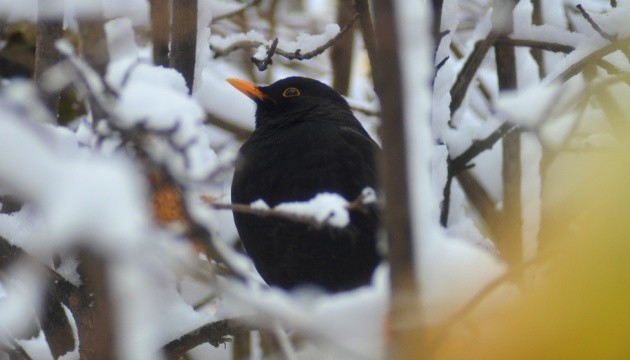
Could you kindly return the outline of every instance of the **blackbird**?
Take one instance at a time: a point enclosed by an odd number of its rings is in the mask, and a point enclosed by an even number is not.
[[[328,86],[316,80],[302,77],[288,77],[267,86],[259,86],[243,80],[231,79],[226,81],[256,102],[255,130],[241,148],[237,160],[232,186],[232,202],[249,204],[262,198],[270,207],[287,202],[306,201],[323,192],[337,193],[349,201],[356,199],[365,187],[377,187],[375,158],[380,149],[355,117],[345,99]],[[328,226],[318,227],[285,219],[264,217],[233,211],[235,223],[245,249],[261,276],[268,284],[290,289],[304,285],[314,285],[330,292],[344,291],[368,283],[380,259],[376,244],[376,232],[380,225],[377,210],[373,208],[365,212],[351,211],[349,225],[341,229]]]

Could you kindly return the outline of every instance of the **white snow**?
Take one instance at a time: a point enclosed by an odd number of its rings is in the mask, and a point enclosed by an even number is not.
[[[293,54],[298,50],[303,54],[310,52],[321,46],[331,39],[338,35],[341,29],[338,24],[328,24],[325,28],[323,33],[315,35],[304,33],[298,34],[295,41],[288,41],[283,39],[279,39],[278,48]],[[251,30],[246,33],[241,33],[233,34],[223,37],[214,35],[210,37],[210,44],[219,51],[223,51],[242,42],[260,43],[262,45],[271,46],[273,39],[269,40],[261,33],[255,30]],[[259,48],[255,55],[258,59],[262,59],[266,57],[266,50],[263,51]]]
[[[35,270],[24,264],[19,262],[8,269],[3,269],[3,276],[2,291],[0,291],[0,320],[0,343],[6,343],[11,339],[13,334],[28,331],[32,324],[33,316],[33,311],[37,312],[40,308],[43,294],[42,291],[42,280]]]
[[[274,207],[274,210],[290,214],[314,219],[318,224],[328,224],[337,227],[344,227],[348,225],[350,219],[347,207],[348,201],[339,194],[331,193],[319,193],[313,198],[304,202],[288,202],[279,204]]]
[[[396,4],[396,16],[400,41],[402,82],[403,80],[405,130],[408,158],[407,163],[410,188],[411,220],[415,255],[421,292],[423,322],[433,324],[442,320],[463,305],[488,283],[504,272],[504,266],[490,254],[465,242],[448,238],[438,224],[438,202],[432,190],[430,171],[431,167],[432,138],[429,124],[431,96],[428,85],[433,71],[431,57],[428,7],[415,6],[405,1],[399,0]],[[425,24],[424,28],[418,34],[418,24]]]
[[[381,266],[375,273],[372,285],[362,287],[352,291],[327,295],[317,292],[313,289],[299,289],[292,293],[276,288],[267,289],[254,287],[245,287],[237,283],[224,283],[225,300],[222,309],[225,316],[249,315],[253,312],[261,315],[254,323],[264,327],[270,327],[272,323],[271,319],[279,319],[287,328],[315,339],[323,346],[327,345],[334,354],[333,358],[368,359],[381,359],[384,349],[384,320],[388,304],[388,282],[387,267]]]
[[[561,87],[556,82],[549,85],[535,85],[513,91],[507,91],[502,93],[497,101],[496,106],[497,110],[504,112],[507,115],[508,121],[524,127],[533,128],[545,121],[552,112],[553,106],[557,104],[560,96]]]

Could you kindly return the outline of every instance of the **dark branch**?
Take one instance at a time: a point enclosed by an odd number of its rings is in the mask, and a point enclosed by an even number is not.
[[[376,38],[370,12],[370,8],[369,4],[367,0],[355,0],[355,9],[359,15],[362,35],[363,39],[368,55],[372,68],[373,70],[376,65]]]
[[[169,359],[180,359],[184,353],[204,343],[208,343],[216,347],[227,342],[236,335],[245,331],[249,331],[250,328],[243,324],[242,319],[237,318],[222,320],[207,324],[200,327],[165,345],[163,349]]]
[[[294,52],[289,52],[277,47],[278,39],[277,37],[268,49],[266,57],[263,60],[252,57],[251,60],[257,67],[260,71],[264,71],[272,62],[272,55],[277,54],[282,56],[289,60],[300,60],[310,59],[321,54],[330,47],[350,29],[351,29],[358,18],[359,14],[355,14],[347,25],[336,35],[325,43],[310,52],[302,53],[300,49],[298,49]]]
[[[602,58],[609,54],[619,50],[623,50],[629,46],[630,46],[630,38],[626,38],[612,43],[605,46],[587,55],[567,68],[554,79],[555,80],[565,81],[579,73],[586,66],[590,64],[595,63]]]
[[[572,46],[563,44],[542,41],[523,39],[516,39],[505,36],[500,36],[496,41],[497,43],[515,46],[524,47],[529,47],[535,49],[539,49],[554,52],[569,53],[576,49]]]
[[[484,151],[492,148],[496,142],[515,127],[514,125],[506,122],[496,129],[495,131],[485,138],[481,140],[474,140],[471,146],[461,154],[451,161],[450,162],[448,168],[451,175],[455,176],[469,167],[468,164],[471,160]]]
[[[472,52],[463,67],[450,91],[451,95],[451,102],[450,106],[451,116],[460,107],[470,83],[474,77],[477,71],[489,49],[493,46],[499,35],[495,33],[490,33],[487,38],[476,43]],[[452,125],[450,121],[448,125]]]
[[[289,211],[280,210],[275,208],[256,207],[251,205],[231,203],[216,203],[214,198],[207,196],[202,196],[200,199],[213,208],[219,210],[230,210],[234,212],[244,213],[261,217],[265,217],[280,218],[308,225],[316,228],[320,228],[324,226],[331,226],[326,219],[321,222],[311,215],[306,215],[296,214]],[[366,196],[363,193],[354,200],[346,205],[345,208],[350,211],[368,212],[369,207],[365,202]],[[333,216],[332,212],[329,216]]]
[[[256,58],[252,56],[250,60],[254,63],[259,70],[259,71],[263,71],[267,69],[268,66],[272,64],[272,58],[275,53],[276,53],[279,40],[277,37],[276,37],[267,51],[267,56],[263,59],[261,60]]]
[[[578,10],[579,10],[581,14],[589,23],[596,32],[603,38],[609,41],[613,42],[617,40],[617,37],[609,34],[602,30],[601,28],[592,18],[586,11],[582,6],[581,4],[577,4],[576,6]]]

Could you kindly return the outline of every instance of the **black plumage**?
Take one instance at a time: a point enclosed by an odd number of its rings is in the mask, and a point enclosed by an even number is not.
[[[228,79],[230,83],[254,100],[257,106],[255,131],[240,149],[232,186],[232,202],[248,204],[262,198],[270,207],[284,202],[305,201],[322,192],[338,193],[349,201],[356,199],[365,187],[377,188],[375,158],[380,149],[354,116],[345,99],[328,86],[316,80],[300,77],[289,77],[268,86],[258,86],[238,79]],[[376,233],[380,223],[375,209],[365,213],[352,211],[350,225],[342,229],[328,227],[318,228],[284,219],[258,216],[234,212],[235,223],[244,246],[260,274],[267,283],[289,289],[302,285],[315,285],[332,292],[351,289],[369,282],[379,259],[376,247]]]

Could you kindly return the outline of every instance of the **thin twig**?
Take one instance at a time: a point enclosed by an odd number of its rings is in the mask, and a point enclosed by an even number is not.
[[[573,46],[551,42],[542,41],[525,39],[517,39],[505,36],[500,36],[496,41],[497,43],[515,46],[524,47],[529,47],[535,49],[540,49],[548,51],[555,52],[569,53],[575,50]]]
[[[228,203],[217,203],[213,197],[207,196],[202,196],[200,200],[217,210],[229,210],[236,212],[263,217],[281,218],[283,219],[290,220],[297,223],[301,223],[318,228],[329,225],[328,220],[333,215],[332,212],[328,218],[321,222],[311,215],[296,214],[291,212],[274,208],[258,207],[246,204]],[[368,212],[368,208],[365,202],[366,197],[365,193],[360,195],[344,207],[350,211]]]
[[[579,10],[581,14],[589,23],[594,30],[603,38],[609,41],[613,42],[617,40],[617,36],[614,36],[607,33],[601,29],[601,28],[592,18],[586,11],[582,6],[581,4],[577,4],[576,6],[578,10]]]
[[[289,60],[300,60],[310,59],[322,53],[329,48],[350,29],[351,29],[358,18],[359,14],[355,14],[347,25],[338,33],[332,38],[312,51],[304,53],[299,49],[293,52],[289,52],[277,47],[278,42],[278,38],[274,39],[270,47],[268,48],[267,55],[263,60],[252,57],[251,60],[257,67],[259,71],[264,71],[272,62],[271,58],[275,53],[282,56]]]
[[[468,163],[475,157],[484,151],[492,148],[496,142],[502,138],[507,133],[514,129],[515,125],[505,122],[483,140],[474,140],[470,147],[450,162],[448,168],[450,174],[456,175],[460,172],[468,168]]]
[[[559,80],[563,82],[574,76],[580,72],[583,68],[589,64],[596,62],[607,55],[612,53],[616,51],[622,50],[622,51],[630,45],[630,38],[626,38],[609,44],[587,55],[567,68],[552,80]]]
[[[454,159],[448,158],[447,180],[443,189],[443,199],[441,205],[440,224],[445,227],[447,226],[450,207],[451,186],[452,186],[452,179],[471,167],[469,163],[471,160],[484,151],[492,148],[496,142],[515,127],[514,125],[507,122],[503,124],[487,137],[481,140],[474,140],[467,150]]]
[[[450,111],[452,116],[460,106],[464,98],[470,83],[475,76],[479,67],[488,51],[494,44],[500,35],[496,33],[490,33],[487,38],[476,43],[474,48],[463,67],[450,91],[451,97]],[[450,120],[449,121],[449,126],[453,126]]]

